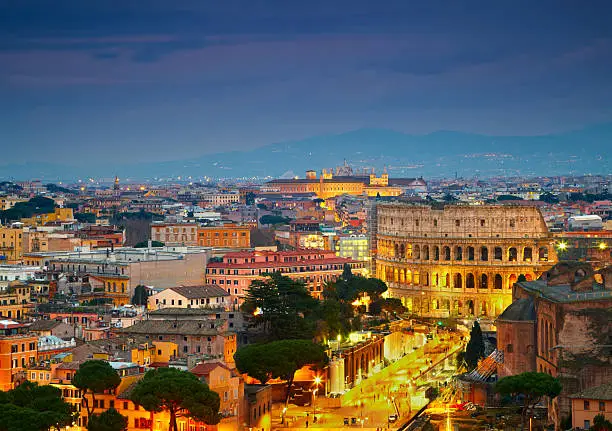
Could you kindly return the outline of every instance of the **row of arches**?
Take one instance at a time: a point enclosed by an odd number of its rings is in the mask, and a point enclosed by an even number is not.
[[[541,357],[549,359],[552,358],[552,350],[556,345],[555,338],[555,333],[552,322],[546,318],[542,318],[539,322],[538,331],[538,337],[540,353]]]
[[[398,296],[406,308],[412,313],[426,317],[430,317],[487,316],[495,317],[502,313],[505,308],[511,301],[511,295],[505,300],[501,297],[493,297],[485,299],[478,297],[435,297],[417,295],[413,296]]]
[[[465,288],[470,289],[478,288],[481,289],[500,289],[511,288],[518,280],[520,275],[523,275],[528,282],[536,278],[533,273],[520,274],[506,274],[482,272],[478,273],[470,272],[465,273],[459,272],[452,273],[447,271],[443,273],[422,271],[382,266],[377,267],[377,276],[384,281],[400,284],[430,287],[441,287],[461,289]]]
[[[392,258],[431,261],[481,261],[532,262],[536,261],[543,262],[548,262],[549,258],[549,252],[548,247],[544,246],[536,248],[529,246],[513,246],[509,247],[493,246],[495,247],[483,246],[448,246],[409,244],[402,242],[398,242],[383,240],[379,240],[379,256],[383,258],[388,257]]]

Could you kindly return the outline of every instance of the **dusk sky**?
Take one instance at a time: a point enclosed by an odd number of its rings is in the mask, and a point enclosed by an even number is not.
[[[557,132],[612,120],[612,1],[514,0],[503,1],[319,0],[238,1],[178,0],[103,1],[93,0],[0,1],[0,165],[28,160],[77,164],[88,158],[94,163],[175,160],[220,151],[249,149],[270,143],[369,127],[381,127],[411,133],[451,130],[490,134],[519,135]]]

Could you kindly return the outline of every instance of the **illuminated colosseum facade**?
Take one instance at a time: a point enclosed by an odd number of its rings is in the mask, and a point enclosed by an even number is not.
[[[378,205],[376,265],[377,277],[387,282],[390,296],[400,298],[405,306],[413,313],[427,317],[497,317],[512,301],[512,286],[522,274],[529,280],[535,279],[557,261],[553,241],[540,212],[536,207],[524,206],[484,206],[448,205],[441,209],[435,209],[430,206],[398,203]]]

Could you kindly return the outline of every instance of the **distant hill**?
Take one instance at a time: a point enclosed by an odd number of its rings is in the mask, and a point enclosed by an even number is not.
[[[305,170],[336,166],[346,160],[353,166],[382,168],[386,165],[391,176],[414,176],[437,177],[454,175],[486,177],[500,175],[547,175],[593,173],[610,173],[610,149],[612,145],[612,123],[597,125],[566,133],[537,136],[490,136],[449,131],[440,131],[423,135],[412,135],[385,129],[361,129],[335,135],[319,136],[297,141],[270,144],[250,151],[237,151],[203,155],[192,160],[112,166],[112,171],[122,177],[145,178],[178,176],[245,177],[280,176],[290,170],[302,176]],[[0,166],[0,178],[24,178],[65,179],[97,175],[109,176],[109,167],[84,167],[80,169],[50,164],[27,163],[23,165]]]

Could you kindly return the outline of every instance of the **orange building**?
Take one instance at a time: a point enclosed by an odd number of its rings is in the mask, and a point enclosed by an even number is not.
[[[296,280],[304,282],[313,296],[320,299],[325,283],[334,281],[341,276],[345,264],[349,264],[355,274],[365,274],[364,263],[336,256],[334,251],[316,250],[299,250],[289,252],[256,251],[252,252],[234,252],[224,255],[221,262],[210,262],[206,269],[206,283],[218,285],[228,291],[232,297],[232,302],[236,305],[241,303],[252,281],[264,278],[266,273],[280,272],[284,275]]]
[[[16,263],[21,261],[23,253],[23,228],[11,227],[4,227],[0,226],[0,259],[3,259],[7,263]]]
[[[27,333],[27,326],[10,320],[0,320],[0,390],[6,391],[14,388],[16,383],[25,378],[25,370],[30,364],[35,364],[37,356],[37,336]]]
[[[202,226],[198,228],[198,245],[212,247],[239,248],[250,248],[250,227],[241,225],[229,224],[220,226]]]
[[[572,404],[571,414],[573,429],[583,429],[587,430],[591,428],[594,423],[595,416],[602,415],[608,420],[612,420],[612,383],[608,383],[603,385],[587,389],[579,393],[570,396]]]

